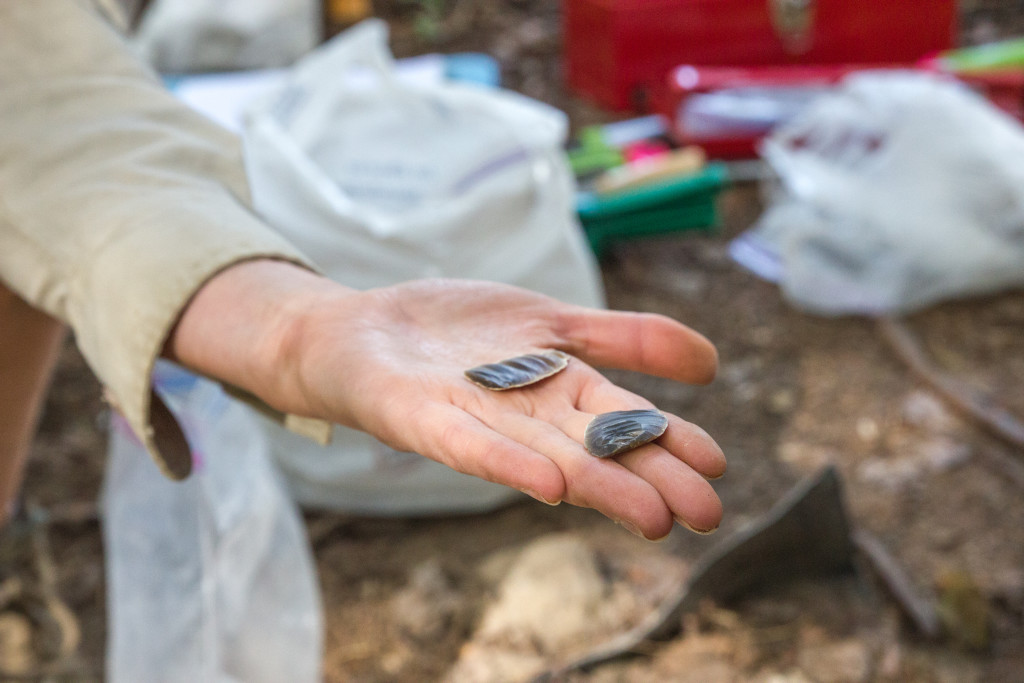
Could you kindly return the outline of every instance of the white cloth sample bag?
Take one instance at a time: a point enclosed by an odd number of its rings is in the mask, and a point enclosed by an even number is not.
[[[764,141],[762,153],[781,178],[783,193],[752,230],[736,240],[731,249],[738,260],[765,277],[779,281],[786,298],[802,309],[821,314],[904,314],[946,299],[988,293],[1024,285],[1024,127],[960,84],[917,72],[865,72],[849,77],[836,93],[822,97]]]
[[[109,683],[317,683],[322,680],[323,617],[314,561],[299,510],[289,496],[250,411],[239,402],[229,399],[218,384],[196,377],[171,364],[159,360],[154,376],[156,388],[182,422],[196,459],[194,473],[184,482],[169,481],[159,470],[121,417],[113,417],[102,503],[102,516],[107,574],[108,636],[105,680]]]
[[[557,110],[511,92],[454,83],[415,84],[396,79],[383,22],[370,19],[298,62],[281,88],[250,110],[242,137],[254,203],[261,216],[312,257],[331,279],[361,290],[419,278],[440,276],[490,280],[521,286],[575,304],[603,306],[599,271],[575,217],[575,185],[561,149],[567,133],[567,118]],[[418,455],[397,452],[360,432],[336,426],[330,447],[322,447],[265,421],[268,437],[293,491],[302,504],[366,514],[416,514],[481,511],[508,501],[520,493],[458,473]]]
[[[321,33],[321,3],[316,0],[154,0],[147,5],[132,41],[138,55],[162,73],[186,73],[284,67],[315,48]]]

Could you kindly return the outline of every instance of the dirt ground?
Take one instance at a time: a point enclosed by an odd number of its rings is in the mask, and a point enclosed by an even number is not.
[[[730,262],[726,242],[754,222],[763,205],[755,185],[739,185],[720,196],[721,229],[712,235],[682,234],[618,244],[601,267],[610,307],[663,313],[683,321],[712,338],[721,353],[721,373],[712,385],[698,389],[625,373],[613,377],[658,405],[701,425],[717,439],[729,458],[729,473],[714,484],[725,505],[725,522],[716,535],[702,537],[680,530],[660,545],[640,541],[592,511],[525,501],[487,515],[419,520],[357,519],[310,512],[307,520],[320,575],[327,625],[325,672],[328,682],[452,680],[461,662],[495,643],[480,641],[479,631],[521,551],[549,538],[582,550],[597,562],[613,614],[559,652],[532,644],[550,665],[633,625],[683,580],[700,556],[771,507],[795,482],[831,463],[841,472],[851,522],[878,537],[921,594],[946,607],[952,627],[937,641],[923,638],[869,573],[769,584],[726,604],[703,606],[671,640],[647,645],[636,656],[606,664],[573,679],[601,681],[1024,681],[1024,454],[957,413],[904,365],[880,336],[875,321],[852,317],[828,319],[802,314],[786,304],[778,291]],[[48,536],[58,594],[72,610],[83,635],[71,668],[53,680],[98,681],[102,675],[105,626],[102,547],[95,507],[104,465],[107,417],[97,384],[70,342],[62,359],[29,467],[25,497],[52,515]],[[415,24],[414,7],[377,6],[392,23],[398,56],[433,50],[484,50],[500,58],[507,85],[567,110],[576,125],[613,118],[565,92],[558,59],[561,41],[558,2],[535,0],[459,1],[426,29]],[[906,321],[933,364],[1024,418],[1024,292],[934,306]],[[1024,7],[1018,2],[964,2],[963,42],[1014,34],[1024,26]],[[38,569],[0,554],[0,577],[36,581]],[[18,654],[4,613],[0,611],[0,667]],[[986,638],[973,647],[977,611],[990,627]],[[516,680],[511,666],[504,677],[491,672],[489,680]]]

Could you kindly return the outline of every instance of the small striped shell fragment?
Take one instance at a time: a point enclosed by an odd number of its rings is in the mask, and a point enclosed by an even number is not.
[[[587,426],[584,437],[585,448],[592,454],[600,458],[610,457],[643,445],[661,436],[667,430],[668,420],[660,411],[652,409],[615,411],[598,415]]]
[[[558,373],[568,365],[569,356],[561,351],[549,350],[541,353],[523,355],[494,363],[481,365],[465,371],[465,376],[474,383],[491,390],[499,391],[521,387],[534,383]]]

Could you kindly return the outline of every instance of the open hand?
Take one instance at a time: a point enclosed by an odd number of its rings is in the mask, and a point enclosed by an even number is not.
[[[288,330],[276,339],[278,377],[273,388],[247,387],[272,405],[287,412],[322,418],[366,431],[395,449],[419,453],[467,474],[514,487],[549,503],[565,502],[596,509],[644,537],[655,540],[669,534],[674,519],[697,532],[717,529],[722,515],[721,503],[706,478],[718,477],[726,470],[723,452],[701,428],[670,414],[668,431],[656,441],[611,459],[598,459],[582,448],[584,429],[596,414],[616,410],[653,407],[648,401],[611,383],[590,365],[634,370],[691,383],[708,383],[716,373],[717,357],[713,346],[696,332],[666,317],[652,314],[603,311],[568,305],[539,294],[500,284],[459,280],[423,280],[362,292],[344,288],[285,264],[263,264],[293,270],[319,282],[316,294],[284,307],[293,322],[277,325]],[[565,370],[532,386],[495,393],[469,382],[462,373],[469,367],[547,349],[560,349],[574,356]]]

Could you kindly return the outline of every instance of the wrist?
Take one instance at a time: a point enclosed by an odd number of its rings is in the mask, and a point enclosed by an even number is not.
[[[255,395],[277,410],[310,417],[324,417],[323,410],[307,392],[302,370],[311,339],[317,311],[341,305],[356,292],[295,264],[271,259],[255,259],[230,266],[207,281],[189,303],[169,338],[165,355],[202,374],[233,385]]]

